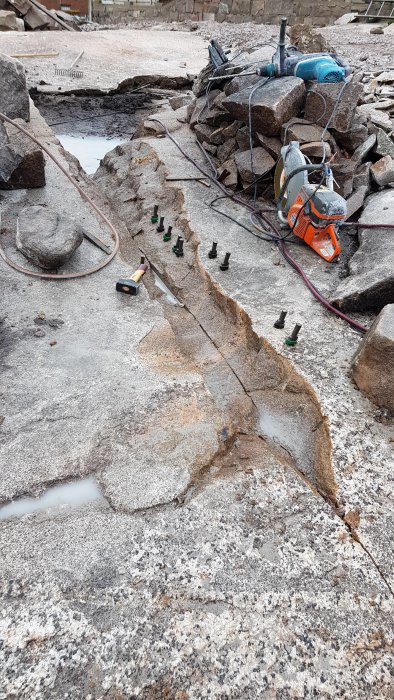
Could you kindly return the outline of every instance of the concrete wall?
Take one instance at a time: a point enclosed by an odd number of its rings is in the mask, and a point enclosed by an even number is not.
[[[249,22],[277,24],[282,16],[287,16],[290,24],[301,22],[315,26],[323,26],[331,23],[343,14],[353,11],[361,11],[365,4],[365,0],[328,0],[315,2],[309,0],[171,0],[151,7],[144,7],[127,3],[112,5],[95,4],[95,18],[99,21],[108,20],[121,21],[138,17],[143,18],[156,18],[171,21],[185,20],[198,21],[215,19],[219,21],[227,21],[236,23]]]

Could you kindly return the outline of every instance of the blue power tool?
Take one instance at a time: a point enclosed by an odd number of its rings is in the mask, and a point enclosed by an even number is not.
[[[286,34],[287,18],[282,18],[281,22],[279,42],[271,63],[266,64],[257,69],[257,73],[262,76],[269,77],[295,76],[305,80],[314,80],[320,83],[334,83],[344,81],[351,72],[350,66],[347,64],[335,54],[325,53],[304,54],[296,49],[294,46],[286,46],[285,38]]]

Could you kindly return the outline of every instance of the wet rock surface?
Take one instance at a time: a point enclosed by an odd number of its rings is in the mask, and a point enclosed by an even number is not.
[[[394,379],[394,304],[388,304],[383,309],[362,341],[352,363],[352,377],[359,388],[369,399],[382,408],[394,415],[394,395],[393,391]]]
[[[76,221],[59,215],[57,212],[45,207],[35,206],[22,209],[19,215],[16,242],[17,247],[27,259],[43,269],[54,270],[66,263],[81,244],[83,239],[82,229]]]

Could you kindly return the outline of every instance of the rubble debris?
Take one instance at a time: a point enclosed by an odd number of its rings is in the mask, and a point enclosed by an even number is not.
[[[0,10],[0,32],[7,31],[18,31],[18,25],[16,20],[16,16],[14,12],[5,10]]]
[[[334,296],[334,304],[346,311],[373,311],[380,310],[384,305],[394,303],[394,259],[393,232],[383,224],[393,224],[394,198],[394,190],[388,189],[371,195],[367,198],[365,207],[359,220],[360,225],[359,234],[360,246],[351,259],[349,265],[349,276],[338,287]],[[361,224],[376,224],[381,222],[384,227],[377,229],[364,229]]]
[[[43,206],[26,207],[20,212],[16,240],[17,247],[29,261],[46,270],[54,270],[66,263],[83,241],[83,229],[74,220],[61,216],[55,211]]]
[[[182,107],[187,106],[191,103],[192,99],[193,99],[191,95],[176,95],[176,96],[169,98],[169,103],[172,109],[176,110]]]
[[[361,209],[364,203],[366,197],[369,191],[369,186],[364,184],[357,187],[346,201],[347,210],[346,219],[350,218],[357,212]]]
[[[322,34],[312,29],[309,25],[303,24],[295,24],[290,27],[289,34],[291,44],[296,46],[299,51],[307,53],[334,52],[333,48],[322,35]]]
[[[351,159],[355,168],[362,163],[374,147],[376,143],[376,134],[371,134],[364,143],[360,144],[356,149],[353,154]]]
[[[305,82],[299,78],[291,77],[282,77],[267,83],[256,89],[253,95],[251,109],[252,121],[254,129],[269,136],[275,136],[279,134],[284,123],[297,115],[303,103],[305,94]],[[223,99],[223,105],[233,118],[248,123],[250,90],[246,88]]]
[[[304,155],[308,156],[311,159],[318,159],[321,161],[324,157],[324,160],[330,158],[332,154],[331,149],[329,143],[320,141],[312,141],[314,142],[305,143],[300,146],[300,149]]]
[[[30,114],[29,96],[27,88],[24,68],[20,62],[7,56],[0,54],[0,84],[2,88],[0,92],[0,112],[12,119],[19,118],[29,122]]]
[[[385,130],[390,132],[392,127],[391,122],[389,115],[381,110],[377,110],[374,108],[374,104],[362,104],[357,109],[358,113],[367,115],[369,121]]]
[[[376,145],[374,150],[377,154],[382,156],[389,155],[394,159],[394,142],[381,128],[376,128]]]
[[[371,166],[371,174],[378,186],[383,187],[391,183],[394,183],[394,160],[390,155],[386,155],[379,160]]]
[[[330,134],[327,130],[324,134],[324,129],[316,124],[312,124],[306,120],[296,117],[283,125],[281,133],[283,144],[286,144],[293,140],[297,141],[301,144],[319,141],[321,141],[322,136],[325,141],[330,140]]]
[[[352,152],[360,146],[367,140],[368,136],[367,118],[366,115],[357,114],[357,110],[349,130],[345,132],[340,132],[332,130],[333,135],[337,143],[348,152]]]
[[[242,182],[246,184],[253,182],[254,177],[259,178],[269,172],[275,166],[275,161],[263,147],[256,147],[249,151],[237,152],[234,157]]]
[[[353,82],[344,83],[316,83],[307,93],[304,116],[305,119],[325,127],[333,112],[336,104],[337,106],[335,113],[330,123],[330,127],[339,132],[348,132],[351,127],[359,98],[362,92],[362,87],[359,83]]]
[[[0,4],[0,31],[22,31],[29,30],[33,31],[44,30],[57,30],[61,29],[80,30],[76,17],[59,10],[53,10],[49,11],[45,6],[35,0],[34,3],[29,0],[3,0]]]
[[[394,414],[394,394],[393,390],[394,380],[394,303],[385,306],[363,339],[353,359],[351,369],[353,379],[358,387],[372,402]]]
[[[218,168],[218,179],[229,189],[235,190],[237,186],[238,182],[238,172],[236,164],[234,159],[229,159]]]
[[[5,129],[7,139],[2,146],[8,150],[8,163],[7,170],[12,171],[4,177],[0,172],[0,189],[6,190],[17,189],[24,189],[39,188],[45,186],[45,162],[42,150],[27,136],[21,132],[13,125],[6,124]],[[16,119],[16,123],[20,123],[22,127],[25,126],[24,120]]]

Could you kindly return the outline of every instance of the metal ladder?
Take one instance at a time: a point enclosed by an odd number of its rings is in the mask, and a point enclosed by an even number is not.
[[[360,18],[383,19],[387,20],[390,19],[394,19],[394,0],[370,0],[367,8],[365,13],[356,15]]]

